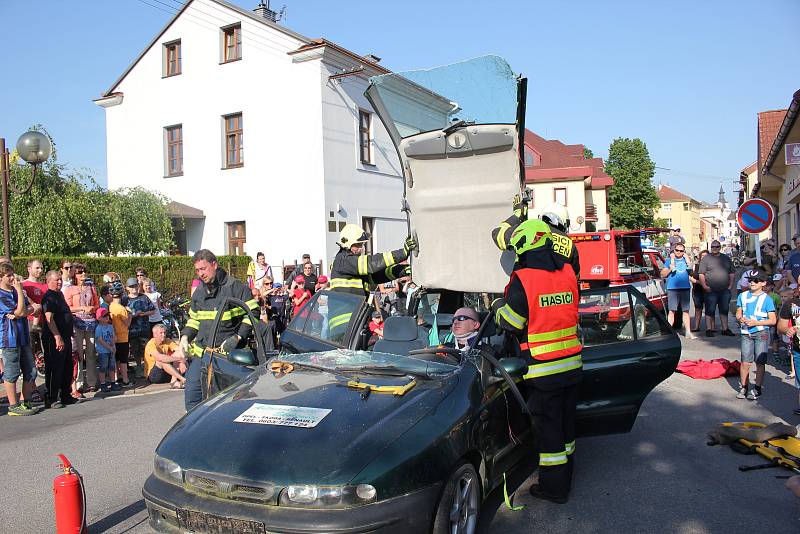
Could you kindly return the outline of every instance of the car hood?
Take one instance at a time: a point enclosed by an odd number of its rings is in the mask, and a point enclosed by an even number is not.
[[[515,259],[513,253],[500,251],[492,241],[491,230],[510,215],[514,196],[520,194],[523,182],[520,161],[520,132],[524,130],[524,80],[515,74],[501,57],[485,56],[429,70],[387,74],[371,78],[366,94],[390,135],[401,160],[405,181],[404,206],[410,220],[411,232],[417,237],[418,249],[411,258],[414,280],[416,285],[470,292],[503,292]],[[453,269],[453,259],[468,265],[469,269]]]
[[[295,483],[346,484],[379,453],[435,407],[451,389],[455,376],[438,380],[417,380],[417,384],[402,396],[372,393],[364,398],[361,390],[347,387],[347,380],[353,380],[353,375],[340,375],[322,371],[298,369],[280,378],[262,368],[230,390],[210,399],[190,412],[173,427],[158,446],[157,453],[178,463],[184,470],[191,469],[283,485]],[[233,421],[255,404],[330,409],[329,413],[313,428],[304,428],[239,422]],[[359,381],[375,385],[406,385],[410,378],[360,375]]]

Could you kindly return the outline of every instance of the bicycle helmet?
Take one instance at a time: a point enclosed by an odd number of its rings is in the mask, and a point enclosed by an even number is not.
[[[110,285],[110,292],[112,296],[122,296],[125,292],[124,288],[121,281],[115,279]]]

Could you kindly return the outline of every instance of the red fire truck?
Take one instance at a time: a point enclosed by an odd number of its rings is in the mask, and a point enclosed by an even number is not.
[[[579,252],[581,268],[580,281],[581,288],[604,288],[627,284],[633,285],[652,302],[656,309],[666,311],[667,305],[665,284],[659,272],[664,265],[664,260],[659,252],[652,250],[644,250],[641,245],[641,238],[669,231],[664,229],[650,228],[641,230],[616,230],[597,232],[569,234]],[[591,315],[596,316],[598,324],[610,328],[617,328],[621,330],[621,336],[632,335],[631,315],[638,315],[637,328],[642,329],[638,335],[644,335],[647,311],[645,306],[631,308],[628,293],[611,291],[600,298],[594,298],[587,302],[581,301],[580,312],[584,321]],[[626,328],[631,331],[626,334]]]

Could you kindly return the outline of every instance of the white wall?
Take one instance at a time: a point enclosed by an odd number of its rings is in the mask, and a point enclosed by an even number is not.
[[[338,232],[327,232],[329,221],[350,223],[361,224],[363,217],[372,217],[380,219],[376,223],[376,252],[402,247],[402,239],[405,235],[405,216],[400,210],[403,191],[402,171],[396,151],[377,114],[372,114],[372,151],[374,165],[366,165],[360,162],[358,121],[359,109],[372,112],[371,107],[363,94],[367,86],[367,78],[354,75],[328,82],[327,75],[340,72],[346,65],[337,63],[336,57],[331,57],[322,64],[326,72],[322,84],[322,116],[325,186],[323,224],[326,231],[325,244],[327,256],[326,268],[339,249],[336,243]]]
[[[533,213],[537,215],[545,208],[554,202],[554,189],[561,188],[565,188],[567,195],[567,209],[571,223],[570,232],[585,232],[585,222],[579,225],[576,221],[578,216],[585,216],[586,201],[584,189],[585,187],[583,178],[576,180],[569,180],[549,182],[535,182],[525,184],[528,188],[533,190],[533,203],[530,208]]]
[[[295,64],[287,53],[302,44],[299,40],[224,8],[213,9],[218,21],[196,11],[193,3],[136,65],[115,90],[125,93],[123,103],[106,109],[109,188],[141,186],[161,192],[174,200],[203,210],[206,216],[201,245],[219,254],[225,253],[226,222],[245,220],[247,228],[246,252],[262,251],[273,266],[309,251],[316,261],[326,255],[323,227],[323,167],[320,84],[323,78],[318,61]],[[237,112],[243,112],[244,167],[223,170],[223,130],[221,116]],[[184,173],[181,177],[164,178],[163,127],[179,123],[183,125]],[[242,60],[220,65],[220,27],[241,21],[243,31]],[[162,79],[162,43],[181,38],[182,74]]]

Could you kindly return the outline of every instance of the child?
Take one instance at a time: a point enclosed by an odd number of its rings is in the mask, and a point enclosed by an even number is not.
[[[132,385],[128,378],[129,340],[129,329],[132,319],[131,315],[127,308],[121,304],[124,289],[120,281],[113,281],[110,287],[110,293],[112,297],[112,301],[109,307],[109,312],[115,335],[115,359],[117,367],[117,381],[123,387],[129,387]]]
[[[766,361],[769,348],[769,327],[776,324],[776,312],[773,300],[763,291],[769,277],[763,269],[755,269],[748,277],[749,290],[742,293],[737,297],[737,305],[736,318],[741,326],[741,349],[740,388],[736,398],[742,399],[757,400],[762,394],[762,388]],[[749,372],[751,364],[755,362],[756,366],[755,385],[748,391]]]
[[[294,280],[296,287],[292,292],[292,300],[294,307],[293,315],[297,315],[305,304],[306,304],[311,297],[311,292],[304,288],[305,278],[303,275],[297,275]]]
[[[100,307],[96,312],[96,316],[98,323],[95,333],[96,350],[98,357],[100,390],[103,392],[117,391],[122,388],[116,383],[116,371],[114,357],[116,350],[116,339],[113,327],[110,322],[110,317],[108,309]]]
[[[110,293],[110,285],[105,285],[100,288],[99,294],[101,301],[99,307],[108,310],[109,306],[113,299]]]

